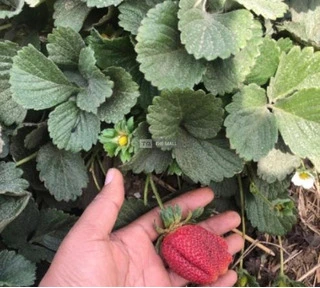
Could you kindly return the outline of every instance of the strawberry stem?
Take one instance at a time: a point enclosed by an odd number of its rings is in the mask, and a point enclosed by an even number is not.
[[[27,157],[20,160],[15,163],[17,168],[19,166],[20,166],[32,160],[37,157],[38,151],[28,156]]]
[[[150,185],[155,196],[158,204],[161,209],[163,210],[164,208],[164,206],[160,196],[153,180],[152,177],[149,177],[150,183]]]
[[[144,204],[146,207],[148,203],[148,199],[147,199],[149,187],[150,182],[151,174],[148,174],[146,178],[144,189]]]
[[[281,236],[278,236],[279,245],[281,249],[280,250],[280,277],[285,276],[284,271],[284,261],[283,248]]]
[[[241,175],[239,174],[237,175],[238,181],[238,182],[240,193],[241,210],[241,214],[242,232],[242,236],[245,242],[246,229],[245,224],[245,216],[244,209],[245,205],[244,200],[244,194],[242,182]],[[243,257],[241,257],[239,265],[240,265],[240,269],[243,269]],[[244,247],[242,247],[241,254],[242,255],[244,255]]]

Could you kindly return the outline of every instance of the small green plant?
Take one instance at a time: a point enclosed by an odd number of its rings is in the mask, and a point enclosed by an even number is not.
[[[0,244],[0,268],[6,259],[11,263],[18,263],[9,274],[0,274],[0,285],[33,285],[35,277],[35,263],[51,260],[64,236],[78,217],[70,212],[86,207],[92,181],[98,191],[108,168],[106,157],[119,157],[120,169],[141,175],[146,181],[143,203],[148,204],[148,185],[154,190],[153,174],[177,177],[178,189],[185,183],[195,186],[211,186],[227,205],[215,206],[218,211],[225,209],[233,199],[240,199],[239,209],[243,220],[248,219],[251,226],[261,232],[279,236],[285,236],[297,221],[296,205],[288,190],[291,182],[308,190],[313,187],[320,169],[320,59],[318,30],[320,1],[246,0],[69,0],[18,0],[6,2],[0,6]],[[126,201],[115,228],[125,225],[147,209],[140,200],[131,199]],[[254,279],[244,271],[242,263],[239,267],[241,286],[254,285]],[[18,278],[9,276],[19,272]],[[245,223],[241,231],[245,234]]]

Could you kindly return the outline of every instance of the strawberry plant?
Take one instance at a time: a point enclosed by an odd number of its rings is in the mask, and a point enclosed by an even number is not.
[[[37,267],[51,261],[62,240],[83,210],[101,188],[106,170],[112,166],[119,167],[130,178],[136,175],[146,183],[140,190],[145,201],[128,197],[119,216],[115,230],[127,224],[156,204],[148,190],[153,191],[158,201],[170,197],[169,193],[158,194],[153,178],[160,174],[163,182],[175,180],[174,185],[181,194],[188,188],[211,186],[218,199],[205,208],[205,215],[233,208],[242,214],[242,233],[246,234],[246,228],[279,237],[287,235],[297,222],[298,215],[292,184],[319,191],[317,179],[320,168],[320,54],[319,49],[320,1],[278,0],[64,0],[17,0],[0,3],[0,274],[0,284],[12,286],[38,283],[35,272]],[[256,279],[245,271],[242,258],[239,265],[239,273],[243,286],[257,284]],[[288,280],[282,269],[279,278]]]

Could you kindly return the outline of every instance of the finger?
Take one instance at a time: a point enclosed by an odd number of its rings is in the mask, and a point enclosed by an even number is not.
[[[204,228],[215,234],[220,235],[224,234],[237,227],[238,227],[241,222],[241,218],[240,218],[239,214],[233,211],[229,211],[225,212],[207,219],[199,224],[200,225]]]
[[[123,177],[119,170],[113,168],[109,169],[106,177],[105,184],[101,191],[94,199],[86,209],[74,227],[73,232],[85,233],[87,237],[89,235],[88,231],[91,231],[93,237],[105,239],[111,231],[117,218],[119,212],[124,200],[124,192]]]
[[[230,269],[227,273],[219,277],[218,280],[210,285],[206,286],[209,287],[230,287],[234,286],[234,285],[237,281],[237,274],[235,271],[231,270]]]
[[[202,207],[206,205],[213,200],[214,195],[211,189],[207,188],[200,188],[187,193],[172,200],[164,204],[166,206],[178,204],[182,210],[184,216],[190,211],[194,210],[197,208]],[[160,208],[155,208],[149,212],[139,218],[130,224],[125,228],[127,232],[140,226],[144,232],[148,235],[151,241],[153,241],[159,236],[155,229],[153,225],[161,226],[161,221],[159,216]]]
[[[242,237],[240,235],[236,234],[232,234],[224,239],[226,240],[226,241],[228,245],[228,252],[233,255],[234,254],[238,253],[243,247],[244,245],[244,241]]]
[[[233,255],[241,250],[244,244],[243,238],[239,235],[237,234],[233,234],[225,238],[226,241],[228,246],[228,252]],[[182,277],[176,274],[176,273],[169,269],[168,273],[171,280],[172,285],[175,286],[183,286],[190,282]],[[221,276],[222,280],[228,280],[229,275],[228,273],[226,274]],[[216,284],[219,280],[220,282],[220,276],[219,279],[213,284]],[[221,285],[227,287],[230,285]],[[235,283],[237,279],[235,279],[235,281],[231,286]],[[231,278],[230,282],[234,281]],[[226,279],[225,275],[226,276],[228,277]],[[220,285],[215,285],[218,286]]]

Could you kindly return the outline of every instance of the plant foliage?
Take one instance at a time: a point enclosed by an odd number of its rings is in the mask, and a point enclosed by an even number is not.
[[[216,202],[217,210],[230,206],[228,201],[239,197],[239,189],[246,184],[244,209],[251,226],[260,231],[275,235],[283,235],[290,231],[296,222],[295,205],[288,192],[290,175],[304,163],[320,173],[320,54],[319,49],[320,1],[246,0],[84,0],[58,0],[52,1],[30,0],[5,0],[0,6],[0,257],[0,285],[32,285],[35,278],[35,262],[51,261],[63,238],[92,197],[92,187],[99,189],[103,182],[102,176],[110,166],[108,157],[118,157],[113,165],[134,174],[160,174],[164,177],[175,175],[186,183],[194,185],[209,185],[215,188],[220,199]],[[125,204],[114,229],[122,227],[147,210],[142,201],[130,199]]]

